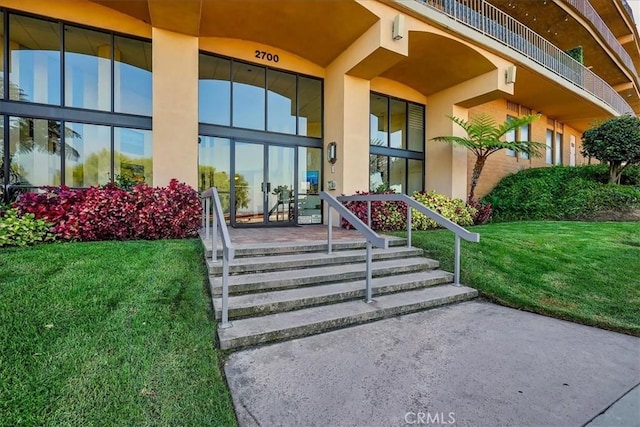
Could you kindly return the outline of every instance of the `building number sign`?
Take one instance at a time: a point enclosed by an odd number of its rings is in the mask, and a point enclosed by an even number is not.
[[[268,52],[259,50],[255,50],[255,58],[262,59],[262,60],[266,59],[268,61],[277,63],[279,61],[279,57],[277,54],[273,54]]]

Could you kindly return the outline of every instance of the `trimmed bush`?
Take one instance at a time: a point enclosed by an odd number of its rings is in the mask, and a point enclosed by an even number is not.
[[[608,168],[604,165],[574,167],[558,166],[523,170],[506,177],[482,200],[491,204],[494,211],[493,220],[498,221],[539,220],[587,220],[597,217],[600,211],[629,211],[640,208],[640,187],[605,184],[608,179]],[[633,181],[635,170],[628,168],[631,173],[627,178]]]
[[[16,209],[7,209],[0,217],[0,247],[11,246],[27,246],[39,243],[42,243],[54,240],[55,236],[50,231],[51,225],[44,220],[35,218],[35,215],[31,214],[20,215]]]
[[[399,202],[375,201],[371,203],[371,229],[381,231],[396,231],[406,229],[406,220],[407,216],[405,203]],[[354,201],[352,202],[345,202],[344,205],[360,219],[366,224],[368,220],[367,217],[367,202]],[[356,195],[389,194],[396,194],[392,191],[384,191],[380,192],[356,192]],[[343,228],[350,229],[355,228],[343,217],[341,225]]]
[[[470,206],[461,199],[452,199],[432,191],[428,192],[416,192],[412,195],[415,200],[457,224],[463,226],[473,225],[473,219],[477,212],[475,208]],[[414,209],[412,212],[412,230],[418,230],[436,229],[440,227],[435,221]]]
[[[144,239],[149,240],[191,237],[196,235],[200,226],[201,206],[197,192],[187,185],[172,179],[168,187],[149,187],[146,183],[137,184],[129,192],[112,183],[102,187],[75,190],[65,187],[45,188],[43,193],[23,195],[15,205],[20,212],[34,214],[36,218],[45,219],[53,224],[52,230],[59,238],[83,241]]]

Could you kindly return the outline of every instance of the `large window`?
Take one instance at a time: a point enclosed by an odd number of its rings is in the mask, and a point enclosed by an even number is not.
[[[562,153],[563,149],[563,135],[560,133],[556,132],[555,135],[554,156],[554,164],[559,165],[563,163]]]
[[[370,178],[369,187],[370,191],[392,190],[398,193],[410,194],[424,189],[424,149],[425,127],[425,108],[421,105],[375,93],[370,94]]]
[[[151,121],[152,103],[151,42],[50,19],[23,15],[0,10],[0,39],[8,38],[0,48],[1,107],[4,115],[0,124],[0,185],[4,196],[10,196],[37,186],[65,184],[74,188],[105,184],[119,176],[152,183],[152,160]],[[29,103],[29,112],[27,116],[21,103]]]
[[[199,121],[203,124],[230,126],[239,128],[318,138],[322,137],[322,84],[321,80],[243,62],[200,53],[199,64]]]
[[[553,130],[549,129],[547,129],[546,134],[546,143],[545,158],[546,164],[553,164],[553,134],[554,134]]]

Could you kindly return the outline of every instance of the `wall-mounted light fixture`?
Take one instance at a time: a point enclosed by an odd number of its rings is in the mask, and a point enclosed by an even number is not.
[[[505,72],[505,83],[507,84],[511,84],[515,83],[516,79],[516,66],[513,65],[508,67],[507,68]]]
[[[397,41],[402,39],[403,38],[404,30],[404,16],[400,14],[396,15],[393,21],[392,32],[392,36],[393,40]]]
[[[337,143],[335,142],[330,142],[327,147],[327,161],[331,163],[331,164],[335,164],[337,160]]]

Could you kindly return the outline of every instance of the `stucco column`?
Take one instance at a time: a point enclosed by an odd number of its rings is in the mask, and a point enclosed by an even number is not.
[[[197,189],[198,145],[198,38],[153,27],[153,117],[152,121],[153,133],[153,185],[158,186],[166,186],[171,178],[175,178]]]

